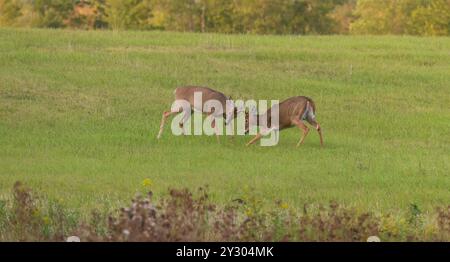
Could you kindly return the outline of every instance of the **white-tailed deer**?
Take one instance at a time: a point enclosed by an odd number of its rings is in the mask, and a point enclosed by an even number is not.
[[[315,104],[312,99],[304,96],[295,96],[287,99],[278,104],[278,112],[279,120],[278,126],[272,126],[271,116],[271,112],[275,107],[270,108],[263,115],[258,115],[255,108],[251,108],[249,113],[246,113],[246,131],[251,126],[259,125],[261,117],[267,117],[267,126],[266,133],[275,130],[280,131],[284,129],[296,126],[299,128],[302,133],[301,137],[297,145],[297,147],[302,144],[310,129],[302,122],[305,120],[317,130],[320,137],[321,146],[323,146],[323,140],[320,126],[315,117],[316,107],[315,109]],[[248,146],[259,140],[264,134],[260,132],[246,145]],[[252,114],[251,118],[248,114]]]
[[[223,117],[225,120],[225,124],[228,125],[236,114],[239,113],[230,97],[226,96],[222,93],[207,87],[189,86],[175,88],[174,94],[176,102],[170,111],[163,112],[160,128],[157,138],[159,139],[162,134],[166,120],[170,116],[184,111],[185,114],[179,124],[182,129],[184,124],[188,120],[194,110],[215,117]],[[206,102],[216,100],[223,106],[218,109],[214,108],[213,112],[204,112],[204,106]],[[201,103],[194,103],[194,93],[202,93]],[[212,120],[211,127],[214,128],[218,139],[218,131],[215,124],[215,120]],[[183,102],[178,105],[176,101]]]

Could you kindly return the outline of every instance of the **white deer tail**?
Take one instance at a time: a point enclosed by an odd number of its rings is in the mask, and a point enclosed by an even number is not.
[[[301,119],[304,120],[310,119],[314,120],[315,118],[315,113],[313,107],[311,105],[310,101],[307,101],[306,104],[304,112]]]

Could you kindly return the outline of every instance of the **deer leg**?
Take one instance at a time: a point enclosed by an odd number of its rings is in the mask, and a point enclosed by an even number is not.
[[[234,131],[234,130],[232,130],[233,133],[230,135],[227,134],[229,127],[229,125],[232,125],[232,128],[234,129],[234,127],[233,122],[230,122],[227,126],[227,124],[224,125],[225,129],[224,134],[225,136],[229,136],[229,139],[232,141],[234,141],[234,134],[235,136]]]
[[[188,121],[188,120],[191,116],[193,112],[192,110],[184,109],[183,112],[184,112],[184,116],[183,117],[179,123],[179,126],[182,130],[182,134],[184,137],[185,133],[184,123]]]
[[[163,111],[161,123],[160,125],[160,129],[159,132],[157,136],[157,139],[160,139],[161,136],[163,131],[164,127],[166,121],[169,116],[175,113],[176,113],[178,112],[165,111],[164,113]]]
[[[215,123],[215,119],[213,119],[211,123],[211,127],[214,128],[216,136],[217,142],[220,143],[220,141],[218,127]]]
[[[320,125],[319,124],[319,123],[314,120],[310,119],[307,119],[308,123],[309,123],[313,126],[314,126],[318,133],[320,138],[320,143],[322,147],[323,145],[323,139]]]
[[[179,122],[179,126],[182,131],[182,132],[183,137],[185,134],[184,123],[185,122],[181,121]]]
[[[220,143],[218,128],[217,124],[216,126],[215,118],[213,118],[211,122],[211,126],[214,130],[216,137],[218,143]],[[207,115],[209,118],[212,114],[213,113],[208,113]]]
[[[309,129],[303,122],[299,120],[292,121],[299,129],[303,131],[301,138],[297,144],[297,148],[298,147],[303,144],[304,140],[307,135],[309,131]]]
[[[182,135],[184,136],[185,134],[184,123],[185,121],[183,117],[179,123],[179,127],[180,127],[182,131]]]
[[[317,131],[319,135],[320,139],[321,146],[323,147],[323,139],[320,125],[317,123],[316,128]]]
[[[246,146],[248,146],[254,143],[259,140],[262,136],[261,132],[260,134],[259,132],[251,141],[246,144]]]
[[[215,130],[217,142],[220,144],[220,137],[218,133],[217,126],[216,126]]]

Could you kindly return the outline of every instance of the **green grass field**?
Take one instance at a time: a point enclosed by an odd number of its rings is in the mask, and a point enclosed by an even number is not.
[[[249,191],[259,196],[267,207],[279,199],[294,207],[301,207],[306,203],[327,203],[334,200],[345,205],[364,210],[403,212],[412,202],[428,212],[438,205],[450,203],[450,38],[335,36],[260,36],[149,32],[72,31],[25,29],[0,29],[0,194],[7,198],[14,182],[20,180],[51,198],[60,199],[68,206],[82,211],[119,207],[142,189],[142,181],[147,177],[153,181],[152,190],[157,194],[166,194],[169,187],[186,187],[194,189],[207,184],[214,202],[227,203]],[[156,139],[162,112],[171,106],[174,88],[183,85],[202,85],[218,89],[234,98],[255,99],[282,99],[303,94],[312,97],[317,105],[317,117],[323,128],[325,147],[321,150],[317,133],[312,131],[301,148],[295,146],[301,134],[294,128],[280,132],[281,141],[276,147],[244,146],[251,137],[223,138],[219,146],[215,137],[174,137],[168,127],[161,140]]]

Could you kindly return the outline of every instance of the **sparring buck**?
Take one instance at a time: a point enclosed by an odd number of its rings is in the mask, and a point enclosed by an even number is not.
[[[164,127],[166,121],[169,116],[179,113],[183,111],[184,115],[179,124],[180,128],[184,130],[183,125],[190,117],[194,110],[215,118],[211,121],[211,127],[214,128],[218,140],[219,142],[218,133],[219,131],[214,119],[222,116],[225,120],[225,124],[228,125],[236,114],[244,109],[239,110],[235,107],[234,103],[231,99],[220,92],[207,87],[189,86],[185,87],[179,87],[174,90],[175,100],[171,110],[163,112],[159,132],[157,138],[161,137]],[[217,101],[222,105],[217,108],[213,106],[214,110],[211,108],[210,112],[205,111],[205,104],[209,101]],[[201,94],[201,103],[195,103],[195,94]]]
[[[251,141],[246,144],[248,146],[256,142],[264,135],[266,135],[272,131],[278,131],[295,126],[299,128],[302,133],[299,142],[297,143],[297,147],[302,144],[310,129],[302,122],[305,120],[315,128],[319,134],[321,146],[323,146],[323,141],[321,128],[315,117],[316,107],[312,99],[304,96],[295,96],[287,99],[269,109],[263,115],[258,115],[255,107],[250,108],[249,113],[246,113],[246,133],[251,126],[257,126],[261,125],[261,118],[267,118],[267,127],[261,127],[261,129]],[[278,112],[279,119],[278,124],[274,123],[272,127],[272,120],[270,117]]]

